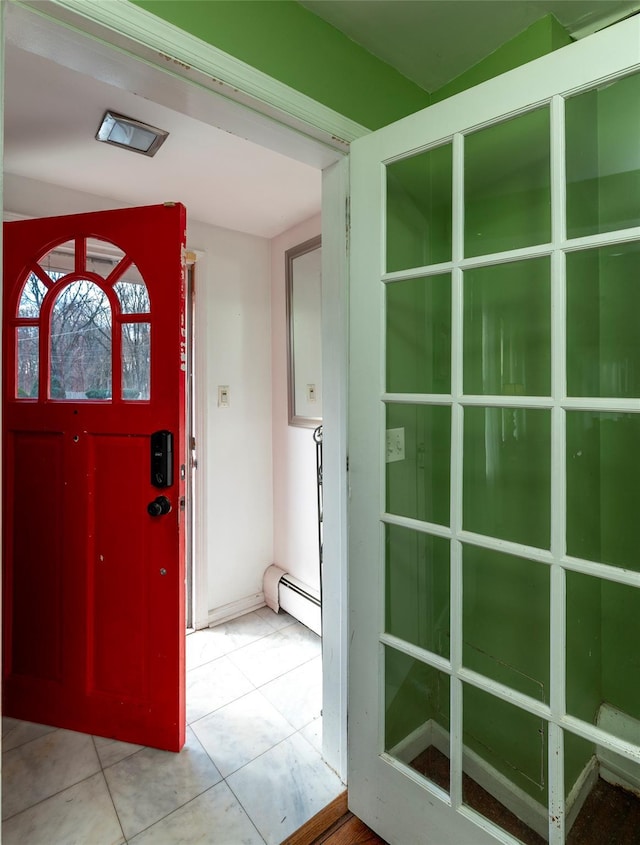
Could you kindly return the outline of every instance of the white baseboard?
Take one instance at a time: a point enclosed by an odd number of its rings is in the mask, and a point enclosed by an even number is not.
[[[640,768],[639,764],[602,746],[597,746],[596,754],[600,765],[600,775],[604,780],[613,785],[619,786],[636,794],[640,794]],[[599,709],[596,726],[622,739],[635,744],[640,744],[640,721],[607,703],[603,703]]]
[[[421,725],[395,745],[390,751],[390,755],[403,762],[408,765],[421,753],[429,747],[435,745],[433,733],[433,726],[437,724],[434,720],[430,720]],[[436,747],[449,758],[449,748],[448,744],[445,750],[436,745]]]
[[[546,840],[548,834],[548,809],[523,790],[516,786],[505,776],[467,746],[463,746],[463,771],[505,807]],[[423,751],[432,746],[446,756],[450,757],[450,745],[449,732],[433,720],[429,720],[403,739],[389,752],[392,756],[408,765]],[[567,799],[567,832],[571,828],[598,776],[598,762],[594,756],[589,761],[577,779]]]
[[[243,598],[220,607],[209,610],[208,617],[209,628],[217,625],[230,620],[259,609],[265,606],[264,594],[261,592]]]
[[[568,795],[566,803],[566,807],[565,830],[568,835],[587,798],[597,782],[599,774],[599,767],[597,757],[593,756],[588,761],[580,773]]]
[[[281,609],[321,636],[321,608],[281,582],[279,588],[279,602]],[[263,592],[260,592],[208,611],[208,626],[213,627],[266,606]],[[290,579],[312,594],[311,589],[294,579]]]

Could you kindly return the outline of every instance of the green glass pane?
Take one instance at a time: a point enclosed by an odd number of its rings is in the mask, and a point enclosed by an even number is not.
[[[442,656],[448,657],[450,644],[450,548],[448,540],[394,525],[386,525],[386,629],[388,633]]]
[[[640,560],[636,533],[638,517],[637,492],[640,475],[640,415],[583,411],[567,411],[567,551],[569,555],[640,571]]]
[[[390,513],[445,525],[449,525],[450,495],[450,466],[451,414],[449,406],[438,406],[389,403],[387,407],[387,435],[394,443],[399,441],[404,444],[400,454],[396,451],[386,465],[386,510]]]
[[[450,680],[448,675],[392,648],[385,646],[385,750],[392,756],[408,765],[445,790],[449,790],[449,712]]]
[[[386,268],[388,272],[439,263],[451,260],[452,192],[452,161],[451,144],[442,146],[393,163],[387,166],[386,229],[386,241],[387,251]]]
[[[464,414],[463,521],[463,529],[542,548],[549,548],[550,536],[550,411],[535,409],[467,407]]]
[[[550,125],[548,108],[545,107],[468,135],[465,139],[464,231],[466,256],[485,254],[550,242],[551,232],[550,165]]]
[[[567,254],[567,392],[569,396],[621,397],[631,398],[640,397],[640,345],[638,341],[638,321],[640,313],[640,243],[631,243]]]
[[[545,703],[549,702],[549,643],[550,607],[549,566],[466,544],[463,551],[463,662],[464,666]]]
[[[567,711],[574,716],[597,725],[609,733],[640,746],[640,685],[638,681],[638,644],[640,636],[640,589],[573,572],[567,572],[567,592],[566,603],[568,640],[566,669],[567,681]]]
[[[544,720],[470,685],[463,684],[463,739],[465,750],[463,757],[463,802],[524,842],[540,842],[539,838],[530,837],[530,825],[535,824],[538,833],[546,839],[548,795],[547,776],[547,725]],[[513,801],[508,784],[528,794],[528,823],[522,819],[523,799]],[[503,781],[499,801],[488,793],[499,781]]]
[[[550,339],[550,261],[547,257],[480,268],[464,272],[464,391],[468,394],[519,395],[550,395],[551,348]]]
[[[640,135],[640,74],[636,74],[571,98],[566,101],[566,168],[567,190],[567,232],[569,237],[577,237],[640,225],[640,147],[637,140]]]
[[[587,722],[594,722],[601,701],[602,685],[602,641],[599,626],[594,620],[599,620],[601,608],[601,580],[581,575],[568,571],[566,575],[567,607],[566,630],[566,692],[567,710],[575,716]]]
[[[450,274],[391,283],[386,286],[386,319],[387,323],[386,352],[387,391],[399,393],[451,393],[451,283]]]

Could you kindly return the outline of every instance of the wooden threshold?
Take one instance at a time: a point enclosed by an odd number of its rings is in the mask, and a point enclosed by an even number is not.
[[[281,843],[281,845],[388,845],[380,838],[352,813],[348,809],[348,793],[345,791],[324,808],[304,825]]]

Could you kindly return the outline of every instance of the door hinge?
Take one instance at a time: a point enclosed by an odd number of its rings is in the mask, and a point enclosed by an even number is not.
[[[350,244],[350,227],[351,223],[350,206],[350,195],[347,195],[345,199],[345,235],[347,256],[349,254]]]

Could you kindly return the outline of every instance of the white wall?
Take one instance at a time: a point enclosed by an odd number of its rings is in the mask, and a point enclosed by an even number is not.
[[[196,553],[205,557],[208,580],[208,608],[220,618],[261,603],[262,574],[273,559],[271,367],[270,241],[264,239],[188,220],[188,247],[205,253],[196,266],[197,303],[196,326],[196,389],[200,500],[197,504],[203,539]],[[5,211],[38,217],[122,207],[121,203],[5,173]],[[230,408],[217,408],[217,385],[230,386]]]
[[[208,575],[208,606],[215,621],[261,604],[262,578],[264,571],[273,561],[273,528],[271,422],[271,322],[269,240],[195,223],[189,223],[188,240],[190,248],[205,251],[205,257],[196,264],[196,297],[197,319],[196,337],[200,338],[200,371],[196,362],[197,395],[201,402],[202,426],[199,435],[199,471],[206,480],[203,547],[199,551],[206,556]],[[229,408],[218,407],[218,385],[229,387]]]
[[[312,429],[288,426],[286,293],[285,282],[285,251],[321,233],[321,219],[318,215],[271,240],[272,358],[273,448],[274,562],[315,591],[319,591],[319,572],[318,553],[315,445],[312,436]]]

